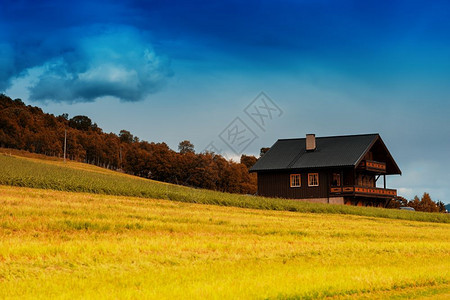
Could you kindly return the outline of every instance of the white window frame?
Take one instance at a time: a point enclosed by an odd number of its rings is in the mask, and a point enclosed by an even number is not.
[[[297,187],[301,187],[301,174],[290,174],[290,187],[294,188]],[[298,176],[298,185],[295,185],[294,178],[297,178]]]
[[[319,186],[319,174],[317,173],[308,173],[308,186],[311,187],[315,187]],[[315,183],[314,180],[312,182],[312,178],[316,177],[314,178],[316,178]]]

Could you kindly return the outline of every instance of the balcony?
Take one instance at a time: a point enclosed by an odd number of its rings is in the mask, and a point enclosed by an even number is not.
[[[386,173],[386,163],[382,162],[373,161],[369,160],[365,160],[360,163],[359,168],[361,168],[367,171],[369,171],[379,173]]]
[[[345,186],[341,187],[330,187],[330,195],[337,196],[359,196],[372,197],[387,198],[391,198],[397,196],[397,191],[394,189],[388,189],[372,187],[352,186]]]

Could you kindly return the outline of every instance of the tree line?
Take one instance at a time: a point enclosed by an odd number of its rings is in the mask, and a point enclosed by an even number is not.
[[[257,179],[255,173],[249,174],[248,169],[255,164],[257,158],[253,156],[242,155],[239,163],[226,160],[222,155],[211,153],[195,153],[194,145],[187,140],[180,142],[177,152],[173,150],[165,143],[157,143],[142,141],[127,130],[121,130],[119,134],[106,133],[87,116],[75,116],[69,119],[68,113],[57,116],[43,112],[41,108],[26,105],[19,99],[13,100],[4,94],[0,94],[0,147],[17,149],[50,156],[63,157],[64,135],[67,133],[67,158],[76,161],[84,162],[106,168],[125,172],[129,174],[165,182],[232,193],[255,194],[257,190]],[[389,203],[389,208],[398,208],[404,206],[413,207],[416,211],[439,212],[445,212],[445,203],[433,201],[428,193],[424,193],[421,199],[417,196],[410,200],[400,197]],[[261,148],[262,155],[270,148]]]
[[[416,195],[412,200],[408,200],[403,197],[398,196],[395,200],[390,202],[388,208],[413,207],[416,211],[431,212],[446,212],[445,204],[441,201],[433,201],[428,193],[425,192],[421,198]]]
[[[119,134],[105,132],[87,116],[75,116],[69,119],[68,113],[57,116],[43,112],[41,108],[26,105],[19,99],[13,100],[6,95],[0,94],[0,146],[3,147],[29,151],[50,156],[63,157],[64,137],[67,133],[67,158],[76,161],[84,162],[110,169],[123,171],[130,174],[161,181],[172,183],[233,193],[255,194],[257,189],[256,182],[256,174],[249,174],[248,170],[256,161],[256,157],[242,155],[240,163],[227,160],[220,155],[213,153],[195,153],[194,146],[187,140],[180,142],[178,152],[173,150],[165,143],[158,143],[142,141],[127,130],[121,130]]]

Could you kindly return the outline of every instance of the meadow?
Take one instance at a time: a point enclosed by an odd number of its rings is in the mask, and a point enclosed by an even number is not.
[[[128,175],[86,164],[34,156],[24,157],[0,154],[0,298],[23,299],[70,299],[135,298],[154,299],[246,299],[250,298],[277,299],[409,299],[413,298],[436,299],[450,298],[450,227],[448,215],[381,209],[318,204],[222,193],[167,184]]]
[[[0,186],[0,298],[87,299],[109,298],[198,299],[236,299],[259,298],[278,299],[347,298],[442,299],[450,297],[450,225],[446,224],[339,214],[308,213],[227,207],[134,197],[70,192],[7,186]]]
[[[61,160],[14,156],[3,153],[0,157],[0,184],[7,185],[58,190],[63,191],[96,193],[100,194],[162,199],[184,202],[248,208],[286,211],[319,213],[346,214],[421,221],[450,223],[450,216],[446,214],[414,212],[386,209],[310,203],[291,200],[257,197],[249,195],[228,194],[209,190],[197,189],[159,182],[128,175],[86,164],[69,161],[65,163]]]

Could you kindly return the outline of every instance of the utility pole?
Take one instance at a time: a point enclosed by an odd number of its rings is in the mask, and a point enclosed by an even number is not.
[[[119,146],[119,154],[120,164],[119,168],[122,169],[122,148],[123,147]]]
[[[64,145],[64,162],[66,162],[66,156],[67,140],[67,131],[65,128],[65,132]]]

